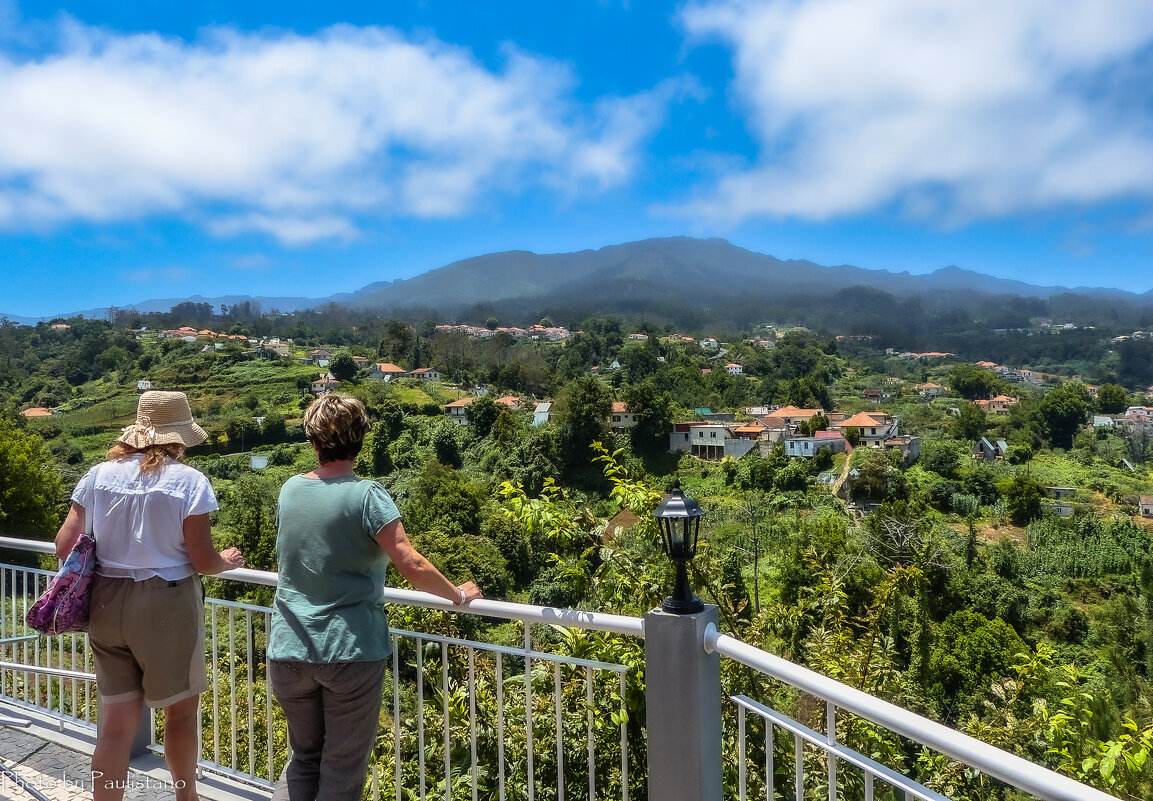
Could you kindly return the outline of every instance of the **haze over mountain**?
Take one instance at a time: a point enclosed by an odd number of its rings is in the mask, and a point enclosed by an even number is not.
[[[1045,299],[1066,294],[1142,304],[1153,302],[1153,289],[1141,294],[1111,288],[1044,286],[998,278],[950,266],[925,275],[865,269],[848,265],[824,266],[805,260],[783,260],[741,248],[724,240],[674,237],[647,240],[570,253],[543,255],[520,250],[493,253],[458,261],[406,280],[373,283],[357,291],[318,298],[261,296],[231,296],[153,299],[124,305],[142,312],[166,311],[180,302],[208,303],[214,307],[253,301],[263,310],[293,311],[333,303],[354,308],[381,310],[433,309],[450,316],[473,307],[514,302],[523,307],[607,305],[606,311],[657,303],[715,304],[729,298],[778,300],[793,295],[827,296],[857,285],[901,296],[923,296],[943,305],[959,295],[1012,295]],[[91,309],[52,316],[104,316],[108,309]],[[33,323],[40,319],[8,314],[14,322]]]

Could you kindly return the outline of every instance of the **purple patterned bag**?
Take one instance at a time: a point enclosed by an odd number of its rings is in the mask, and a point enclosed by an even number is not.
[[[85,530],[79,537],[57,573],[27,613],[26,622],[30,628],[48,635],[88,631],[92,582],[96,564],[96,542],[93,527],[93,516],[96,480],[99,474],[98,465],[92,477],[85,515],[86,524]]]
[[[88,631],[91,589],[96,562],[95,539],[87,532],[83,532],[57,574],[27,613],[26,622],[29,627],[44,634],[53,635],[74,632],[84,632]]]

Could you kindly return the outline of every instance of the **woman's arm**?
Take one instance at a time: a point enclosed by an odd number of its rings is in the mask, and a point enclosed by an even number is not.
[[[71,552],[76,542],[85,529],[85,509],[77,503],[73,502],[65,519],[55,537],[55,547],[58,558],[63,559]]]
[[[400,518],[382,527],[374,538],[396,566],[399,572],[417,589],[447,599],[458,605],[467,603],[483,596],[476,584],[470,581],[458,586],[453,585],[442,573],[414,548],[408,538]]]
[[[230,569],[244,566],[244,558],[237,548],[229,548],[217,553],[212,543],[209,515],[205,513],[187,516],[183,522],[184,541],[189,555],[189,561],[198,573],[206,575],[216,574]]]

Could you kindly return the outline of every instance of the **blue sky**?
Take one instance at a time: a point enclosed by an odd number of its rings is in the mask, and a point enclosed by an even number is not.
[[[325,295],[419,273],[471,255],[513,249],[561,253],[660,235],[718,236],[776,257],[923,273],[951,265],[1034,283],[1153,290],[1153,5],[1145,0],[973,0],[694,0],[690,2],[343,2],[0,2],[0,313],[33,316],[193,294]]]

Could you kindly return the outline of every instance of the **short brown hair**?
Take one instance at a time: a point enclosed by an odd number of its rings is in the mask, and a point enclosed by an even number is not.
[[[371,428],[366,408],[358,399],[329,392],[314,401],[303,414],[303,427],[306,438],[316,447],[321,464],[333,461],[354,459],[360,452],[365,437]]]
[[[138,452],[145,455],[140,467],[141,472],[160,469],[167,460],[178,461],[182,459],[185,449],[183,444],[175,443],[155,444],[140,448],[136,448],[123,442],[117,441],[106,453],[106,461],[118,461]]]

